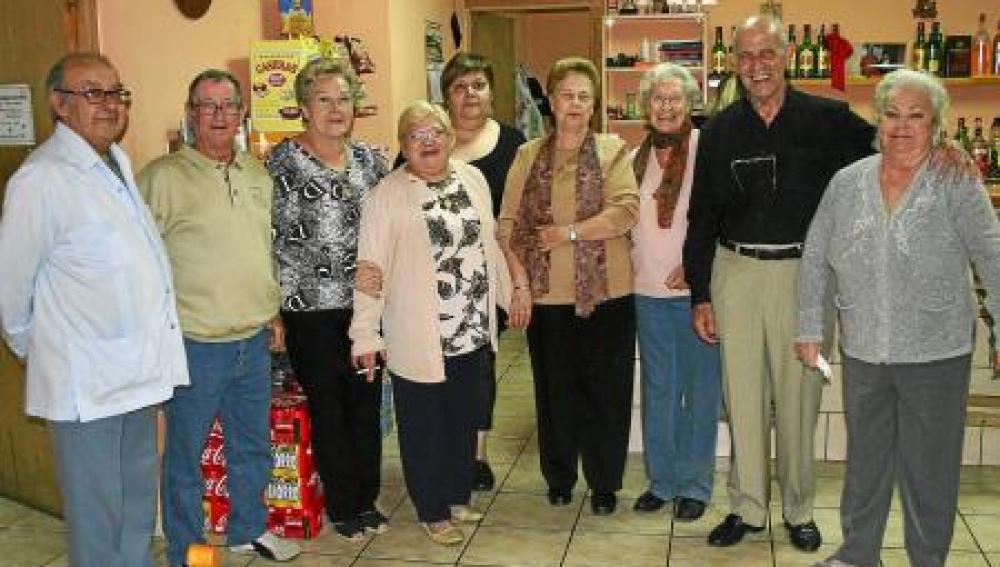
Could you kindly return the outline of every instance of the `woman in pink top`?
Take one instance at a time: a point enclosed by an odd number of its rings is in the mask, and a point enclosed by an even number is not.
[[[717,347],[700,342],[692,330],[691,309],[682,264],[682,250],[687,228],[687,214],[699,131],[693,129],[689,112],[700,95],[698,84],[685,68],[666,62],[647,72],[640,82],[640,94],[649,133],[636,152],[633,164],[640,190],[639,224],[633,229],[633,265],[640,357],[644,451],[649,487],[634,504],[635,511],[650,512],[660,509],[668,501],[674,501],[674,518],[683,521],[698,520],[711,496],[720,398],[719,355]]]

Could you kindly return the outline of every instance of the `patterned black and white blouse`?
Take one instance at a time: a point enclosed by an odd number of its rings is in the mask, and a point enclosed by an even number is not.
[[[330,169],[299,143],[290,139],[277,144],[267,159],[266,165],[275,183],[273,206],[274,251],[282,294],[282,311],[304,311],[351,308],[352,304],[361,207],[369,192],[387,173],[386,159],[381,151],[365,143],[353,141],[347,142],[347,164],[344,170]]]
[[[439,318],[443,355],[454,356],[471,352],[489,343],[490,339],[488,312],[488,277],[485,254],[481,238],[481,223],[467,191],[453,172],[446,180],[426,184],[434,196],[422,205],[436,265],[438,294],[440,301]]]

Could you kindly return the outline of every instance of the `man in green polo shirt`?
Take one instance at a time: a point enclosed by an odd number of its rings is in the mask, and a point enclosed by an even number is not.
[[[271,240],[271,179],[263,166],[248,154],[234,150],[234,139],[245,112],[238,80],[226,71],[210,70],[200,73],[190,84],[186,108],[194,138],[193,145],[155,160],[142,171],[137,182],[162,235],[172,265],[178,310],[191,380],[190,387],[177,389],[174,399],[166,406],[167,432],[163,479],[163,526],[169,543],[168,558],[171,565],[183,565],[189,545],[204,542],[200,456],[213,419],[218,415],[223,426],[231,510],[228,525],[228,543],[233,552],[259,554],[272,560],[287,561],[299,554],[298,546],[266,532],[267,509],[263,499],[272,464],[269,439],[270,369],[267,328],[275,318],[281,298],[272,267]]]

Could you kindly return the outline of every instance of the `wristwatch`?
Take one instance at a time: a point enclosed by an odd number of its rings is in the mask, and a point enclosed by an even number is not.
[[[568,227],[569,238],[570,242],[577,242],[579,239],[579,235],[576,228],[575,224],[571,223]]]

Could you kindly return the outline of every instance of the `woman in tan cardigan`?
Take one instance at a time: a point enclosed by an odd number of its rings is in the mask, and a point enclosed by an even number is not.
[[[384,354],[393,383],[400,452],[406,485],[420,522],[432,540],[443,545],[461,544],[465,535],[452,522],[477,522],[483,515],[468,506],[471,497],[477,390],[497,342],[496,304],[507,304],[509,277],[496,241],[489,189],[481,173],[475,167],[449,158],[455,135],[446,112],[436,106],[421,100],[409,106],[400,117],[398,136],[407,165],[392,172],[373,190],[362,211],[354,315],[350,329],[355,365],[368,371],[371,380],[379,353]]]
[[[548,499],[553,506],[569,504],[577,477],[578,460],[582,460],[584,474],[592,492],[591,506],[595,514],[611,514],[616,506],[615,492],[621,488],[629,431],[635,344],[635,308],[632,297],[632,270],[627,232],[636,223],[639,199],[628,148],[617,136],[593,134],[589,127],[600,89],[596,67],[584,58],[566,58],[555,63],[548,76],[548,93],[555,117],[555,129],[550,136],[522,144],[509,173],[499,218],[500,236],[515,285],[509,321],[513,327],[528,325],[527,336],[534,379],[541,469],[548,486]]]

